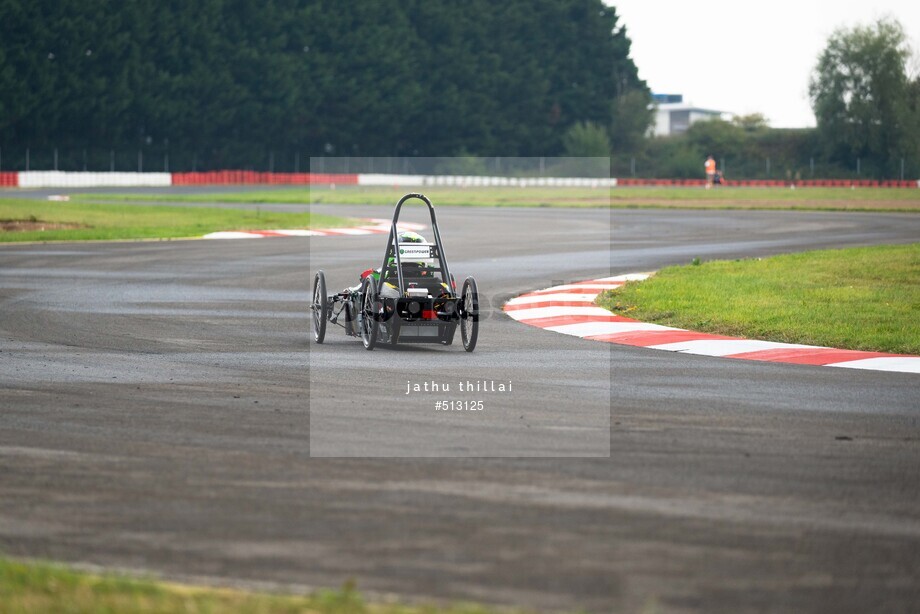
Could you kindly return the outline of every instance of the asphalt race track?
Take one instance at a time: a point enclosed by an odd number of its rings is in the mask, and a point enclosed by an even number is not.
[[[587,342],[518,324],[497,311],[502,298],[557,282],[648,270],[693,259],[759,256],[814,248],[912,242],[920,238],[920,216],[903,214],[446,208],[438,210],[448,256],[458,279],[473,273],[488,304],[476,353],[453,347],[366,350],[333,327],[321,347],[307,340],[311,272],[323,268],[335,292],[381,258],[381,236],[0,246],[0,552],[223,583],[288,587],[337,586],[351,577],[370,594],[394,593],[405,599],[471,600],[549,610],[626,611],[911,611],[920,600],[920,379],[917,375],[728,360]],[[513,400],[486,397],[485,412],[450,416],[461,435],[450,438],[451,424],[434,422],[433,397],[411,396],[412,411],[401,415],[392,405],[410,379],[427,379],[427,367],[439,375],[470,373],[515,381]],[[353,458],[310,458],[310,400],[341,411],[349,426],[328,450]],[[607,408],[608,433],[599,458],[532,458],[536,456],[597,456],[595,408]],[[334,212],[386,218],[387,208],[347,207]],[[380,444],[378,433],[396,424],[407,439]],[[450,458],[360,458],[369,448],[386,455],[445,456]],[[520,410],[519,424],[490,420],[501,411]],[[462,458],[507,450],[530,458]]]

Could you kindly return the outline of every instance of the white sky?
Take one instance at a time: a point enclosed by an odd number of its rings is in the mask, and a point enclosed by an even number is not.
[[[707,108],[739,114],[763,113],[773,127],[814,127],[815,121],[807,95],[809,77],[830,34],[839,27],[871,23],[880,17],[893,16],[904,26],[913,50],[920,48],[920,0],[774,0],[770,2],[715,0],[688,2],[681,0],[603,0],[614,7],[632,42],[632,55],[641,76],[655,93],[683,94],[685,102]]]

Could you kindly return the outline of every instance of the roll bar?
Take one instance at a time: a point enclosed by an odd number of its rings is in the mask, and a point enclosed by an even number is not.
[[[401,260],[398,247],[397,224],[402,205],[407,201],[413,199],[422,200],[427,206],[429,211],[434,239],[438,250],[438,256],[442,274],[447,281],[448,291],[453,297],[455,293],[453,287],[453,279],[450,273],[444,251],[433,206],[430,201],[425,195],[418,193],[409,193],[400,198],[395,207],[389,236],[388,245],[381,268],[381,281],[383,281],[387,268],[387,262],[390,257],[390,250],[394,252],[400,294],[404,295],[406,291],[401,264]]]

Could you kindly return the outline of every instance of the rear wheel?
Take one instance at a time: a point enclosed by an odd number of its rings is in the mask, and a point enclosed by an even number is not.
[[[478,339],[479,315],[478,290],[474,278],[468,277],[464,282],[460,298],[460,308],[459,312],[461,335],[464,349],[468,352],[472,352],[475,348]]]
[[[319,271],[315,276],[313,286],[312,311],[312,322],[314,341],[317,343],[322,343],[324,339],[328,312],[328,298],[326,292],[326,285],[323,271]]]
[[[366,350],[373,350],[376,344],[380,325],[379,320],[379,298],[377,294],[377,285],[376,281],[372,275],[368,275],[365,279],[362,285],[362,296],[361,319],[360,324],[362,341]]]

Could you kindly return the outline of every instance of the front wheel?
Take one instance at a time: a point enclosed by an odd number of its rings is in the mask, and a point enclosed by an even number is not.
[[[326,292],[326,285],[323,271],[318,271],[315,276],[313,285],[312,312],[312,321],[314,341],[317,343],[322,343],[324,339],[328,312],[328,298]]]
[[[460,307],[459,311],[461,335],[464,349],[468,352],[472,352],[475,348],[478,339],[479,317],[479,298],[477,286],[473,277],[468,277],[464,282],[460,298]]]
[[[362,301],[360,326],[363,345],[368,350],[373,350],[376,344],[380,325],[379,318],[379,298],[377,294],[377,285],[376,281],[372,275],[368,275],[365,279],[362,285]]]

